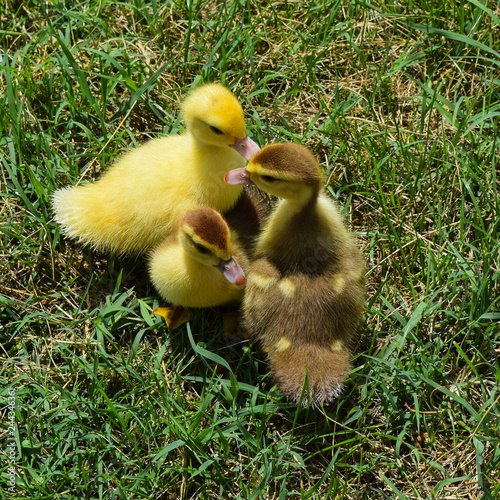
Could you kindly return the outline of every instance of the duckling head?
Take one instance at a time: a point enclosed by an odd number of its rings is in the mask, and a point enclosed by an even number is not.
[[[246,167],[232,170],[226,174],[225,181],[229,184],[237,185],[242,184],[254,184],[261,189],[272,195],[292,201],[305,201],[317,196],[322,184],[322,175],[317,161],[311,152],[306,148],[300,145],[291,143],[280,143],[266,146],[253,156]]]
[[[232,257],[232,245],[229,227],[219,213],[209,207],[205,207],[187,212],[181,221],[179,233],[180,241],[186,254],[204,265],[216,267],[230,283],[240,286],[245,283],[245,275],[241,268]]]
[[[248,160],[260,150],[259,146],[247,136],[246,131],[243,111],[241,106],[234,94],[221,84],[212,83],[199,86],[189,94],[182,106],[182,113],[187,128],[196,140],[202,144],[223,147],[228,146],[232,147]]]

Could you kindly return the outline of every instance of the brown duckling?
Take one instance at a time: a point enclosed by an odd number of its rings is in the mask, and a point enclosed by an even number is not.
[[[344,381],[350,368],[350,343],[364,311],[365,287],[365,265],[353,238],[346,228],[335,204],[322,190],[322,175],[317,161],[308,148],[295,144],[273,144],[265,147],[251,159],[247,167],[233,170],[224,177],[229,184],[254,184],[267,193],[281,198],[264,228],[247,272],[246,290],[243,302],[242,328],[250,338],[259,341],[268,358],[271,371],[283,393],[296,402],[319,404],[332,401],[340,395]],[[306,377],[309,392],[302,394]]]

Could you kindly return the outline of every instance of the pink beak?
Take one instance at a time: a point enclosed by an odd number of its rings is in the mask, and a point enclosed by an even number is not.
[[[247,136],[243,139],[236,139],[235,143],[231,145],[235,150],[239,153],[248,161],[257,153],[260,151],[260,147],[249,137]]]
[[[246,185],[244,184],[254,185],[254,182],[250,179],[250,174],[246,168],[238,168],[240,169],[235,169],[228,172],[225,176],[225,182],[231,185]]]
[[[242,286],[245,282],[245,276],[243,271],[233,258],[228,259],[230,260],[221,260],[221,261],[217,268],[229,282],[238,286]]]

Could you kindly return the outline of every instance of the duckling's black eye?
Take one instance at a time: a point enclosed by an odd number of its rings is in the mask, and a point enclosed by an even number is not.
[[[270,182],[270,183],[275,181],[277,179],[273,177],[268,175],[261,175],[261,179],[265,181],[266,182]]]
[[[195,243],[195,246],[198,252],[199,252],[202,254],[209,254],[211,253],[209,249],[202,245],[197,243]]]
[[[223,131],[222,131],[218,128],[214,126],[210,125],[210,127],[211,131],[218,135],[222,135],[224,134]]]

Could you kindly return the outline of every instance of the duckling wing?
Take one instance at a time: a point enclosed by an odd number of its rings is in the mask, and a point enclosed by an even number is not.
[[[309,391],[302,402],[321,403],[332,400],[339,396],[344,381],[350,368],[350,342],[361,317],[363,309],[364,289],[358,282],[358,277],[335,275],[310,276],[303,274],[295,274],[284,276],[268,261],[262,259],[254,262],[248,273],[247,287],[244,302],[243,329],[253,338],[257,339],[266,353],[271,371],[282,392],[297,403],[300,399],[307,375]]]

